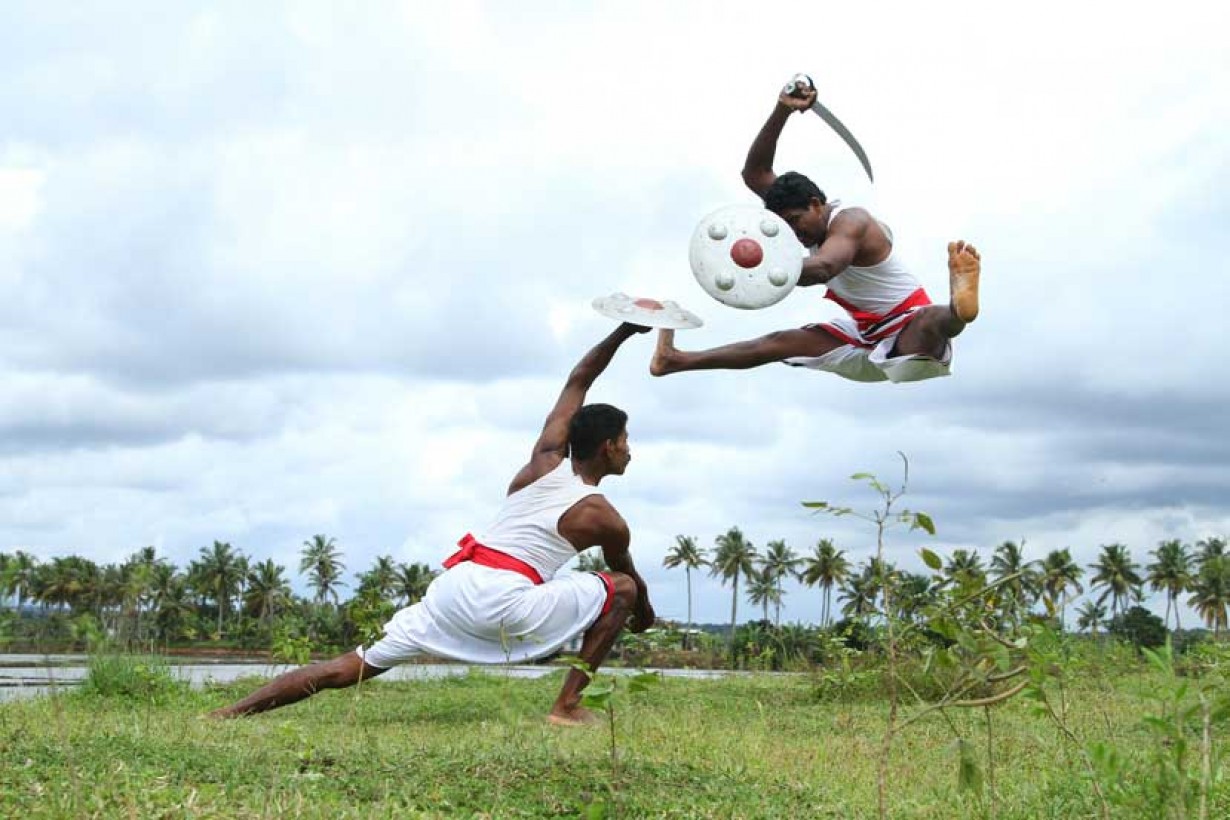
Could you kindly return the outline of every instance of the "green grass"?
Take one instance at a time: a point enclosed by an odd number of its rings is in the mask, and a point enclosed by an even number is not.
[[[249,691],[253,680],[207,691],[135,686],[105,696],[83,692],[0,705],[0,817],[518,817],[839,818],[876,816],[876,768],[887,706],[882,701],[818,702],[809,677],[754,677],[709,681],[666,680],[642,694],[615,693],[618,765],[613,771],[607,730],[558,730],[542,720],[563,673],[532,681],[501,678],[496,670],[459,679],[405,683],[370,682],[359,691],[329,692],[295,706],[246,720],[214,722],[198,716]],[[973,741],[986,767],[986,727],[981,709],[923,719],[898,737],[891,760],[890,811],[895,818],[1077,818],[1098,816],[1099,806],[1074,748],[1019,698],[992,711],[995,798],[958,788],[954,731]],[[1072,726],[1084,740],[1107,742],[1146,772],[1151,740],[1140,721],[1159,682],[1139,671],[1091,681],[1073,694]],[[1230,816],[1230,791],[1222,770],[1209,817]],[[1130,807],[1114,809],[1113,817],[1149,816]],[[109,679],[126,679],[113,668]]]

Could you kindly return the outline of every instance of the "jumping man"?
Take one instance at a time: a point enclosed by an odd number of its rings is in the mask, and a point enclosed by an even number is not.
[[[815,100],[815,89],[794,96],[783,92],[749,150],[742,173],[745,184],[764,200],[765,207],[783,218],[810,253],[804,260],[798,286],[827,285],[826,297],[841,306],[848,315],[834,321],[771,333],[765,336],[705,350],[683,351],[674,347],[674,331],[661,329],[649,370],[655,376],[701,369],[746,369],[776,362],[832,372],[856,381],[914,381],[949,375],[952,355],[951,340],[978,316],[980,257],[975,247],[960,240],[948,244],[950,303],[937,306],[894,252],[891,230],[865,210],[828,201],[823,191],[804,175],[792,171],[777,176],[772,169],[778,139],[791,112],[806,112]]]

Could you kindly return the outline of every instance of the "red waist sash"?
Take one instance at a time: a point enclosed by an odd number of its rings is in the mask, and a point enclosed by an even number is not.
[[[870,331],[874,333],[875,326],[894,318],[914,308],[923,307],[932,304],[924,288],[920,287],[915,290],[905,299],[884,313],[880,314],[861,309],[837,295],[831,290],[827,290],[823,297],[834,302],[843,308],[857,324],[860,333],[866,334]]]
[[[537,570],[526,562],[485,546],[475,540],[472,534],[468,533],[458,541],[459,550],[444,560],[443,567],[447,569],[466,561],[471,561],[481,566],[517,572],[530,580],[536,585],[543,584],[543,579]]]

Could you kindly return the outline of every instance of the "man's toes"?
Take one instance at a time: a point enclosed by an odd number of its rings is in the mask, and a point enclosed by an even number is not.
[[[973,256],[975,259],[980,260],[980,255],[976,248],[971,244],[967,244],[965,247],[966,252]]]

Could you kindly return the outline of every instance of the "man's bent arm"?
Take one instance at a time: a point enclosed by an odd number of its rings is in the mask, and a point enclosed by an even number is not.
[[[778,140],[792,111],[783,104],[778,102],[750,146],[742,173],[743,182],[754,192],[762,197],[777,177],[772,169]]]
[[[785,124],[791,113],[807,110],[815,100],[816,94],[815,90],[810,90],[799,96],[793,96],[784,92],[780,94],[773,110],[750,146],[742,173],[743,181],[753,192],[762,197],[776,178],[773,167],[777,143]]]
[[[636,569],[626,542],[622,549],[603,546],[603,554],[608,567],[613,571],[628,575],[635,583],[637,590],[636,603],[633,612],[633,621],[629,627],[632,632],[641,632],[653,625],[656,616],[650,603],[647,585]]]
[[[834,220],[824,240],[816,251],[804,259],[798,286],[808,286],[826,283],[852,264],[861,247],[867,232],[870,216],[858,208],[840,213]]]

